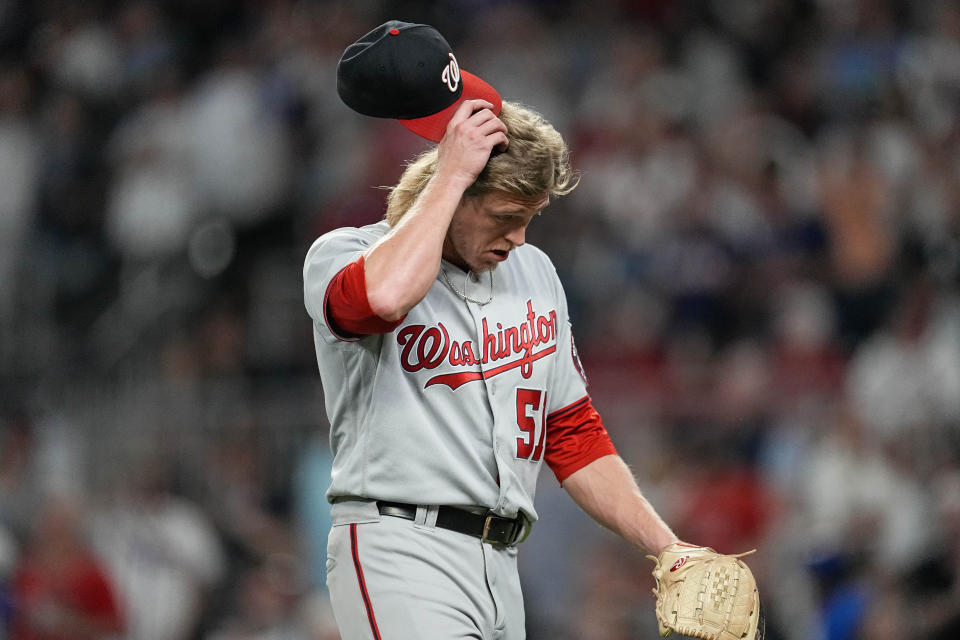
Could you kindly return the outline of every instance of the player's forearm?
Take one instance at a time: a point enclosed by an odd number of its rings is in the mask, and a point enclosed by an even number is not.
[[[444,239],[454,213],[468,184],[439,174],[433,177],[410,210],[381,241],[372,247],[365,257],[364,264],[367,296],[372,310],[383,319],[392,321],[400,318],[423,299],[437,276],[440,264]]]
[[[656,554],[668,544],[678,541],[677,537],[660,517],[642,494],[630,470],[618,455],[610,455],[598,459],[570,475],[562,484],[574,501],[587,513],[598,522],[641,549]]]

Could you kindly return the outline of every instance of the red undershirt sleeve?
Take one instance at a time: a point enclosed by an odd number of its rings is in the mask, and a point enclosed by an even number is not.
[[[618,453],[588,395],[576,402],[554,412],[547,417],[547,444],[545,458],[547,464],[561,483],[572,474],[600,457]]]
[[[362,256],[338,272],[331,280],[325,294],[324,306],[327,325],[333,334],[339,338],[347,340],[366,335],[389,333],[402,323],[405,317],[393,322],[382,319],[371,309],[366,293],[364,260]]]

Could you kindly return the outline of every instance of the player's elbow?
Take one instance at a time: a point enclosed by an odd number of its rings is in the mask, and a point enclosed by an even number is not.
[[[402,318],[416,302],[410,303],[410,283],[404,279],[402,274],[394,269],[386,269],[370,257],[364,263],[364,288],[370,309],[380,318],[389,322],[394,322]]]
[[[401,296],[395,291],[388,290],[388,288],[380,286],[370,287],[368,285],[367,292],[368,302],[371,310],[380,318],[389,322],[394,322],[401,319],[409,310],[411,306],[407,306]]]

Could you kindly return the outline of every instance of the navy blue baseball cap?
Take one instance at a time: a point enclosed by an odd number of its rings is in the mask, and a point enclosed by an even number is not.
[[[346,105],[362,114],[375,117],[396,119],[416,134],[433,141],[441,140],[451,117],[463,100],[482,99],[494,104],[493,112],[499,116],[502,101],[496,90],[480,78],[461,69],[448,43],[436,29],[430,26],[393,20],[387,22],[366,34],[345,50],[337,66],[337,92]]]

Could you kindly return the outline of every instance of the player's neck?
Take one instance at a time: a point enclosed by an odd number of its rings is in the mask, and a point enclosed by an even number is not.
[[[444,243],[441,256],[444,260],[466,272],[472,271],[469,265],[459,254],[453,246],[452,242],[447,238]]]

